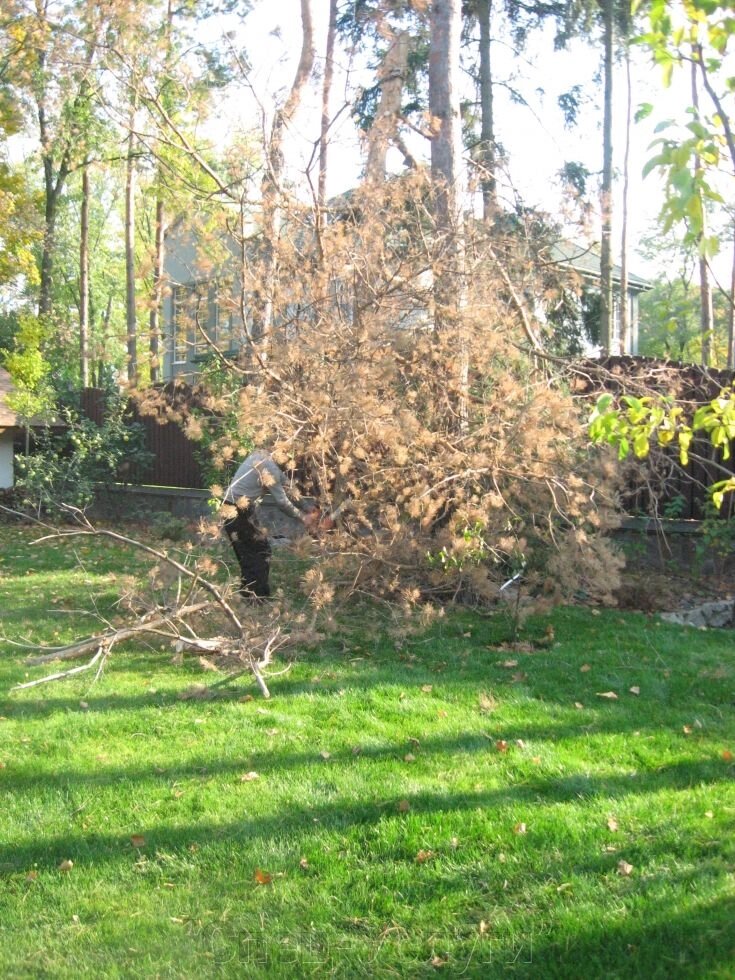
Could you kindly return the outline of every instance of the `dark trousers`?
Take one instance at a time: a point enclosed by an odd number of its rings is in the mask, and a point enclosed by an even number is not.
[[[240,591],[243,596],[265,597],[270,595],[269,578],[271,550],[266,531],[258,524],[255,514],[255,508],[251,506],[245,509],[237,508],[237,515],[224,521],[223,526],[232,546],[239,563],[241,574],[241,584]]]

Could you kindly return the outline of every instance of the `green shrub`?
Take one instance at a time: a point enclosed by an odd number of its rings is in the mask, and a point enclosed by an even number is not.
[[[37,436],[34,452],[15,458],[16,487],[22,506],[31,509],[37,514],[58,511],[64,504],[84,508],[93,501],[97,485],[118,482],[130,467],[147,466],[152,456],[145,448],[144,427],[130,421],[126,415],[124,402],[116,393],[108,398],[104,423],[99,425],[68,407],[62,409],[60,415],[66,427],[62,432],[45,429]]]

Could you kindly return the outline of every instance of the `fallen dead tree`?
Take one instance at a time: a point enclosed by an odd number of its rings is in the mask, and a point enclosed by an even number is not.
[[[125,621],[118,625],[106,624],[104,628],[62,646],[39,645],[25,663],[30,666],[89,658],[84,664],[66,669],[17,685],[13,690],[20,690],[63,679],[94,669],[100,674],[115,647],[128,640],[146,637],[167,642],[176,655],[199,655],[223,668],[251,672],[265,699],[270,697],[266,674],[275,652],[298,641],[315,638],[316,634],[306,626],[305,614],[286,614],[279,602],[247,607],[230,595],[231,586],[216,584],[207,575],[218,568],[210,556],[194,558],[190,566],[147,544],[109,529],[95,527],[81,510],[66,506],[63,510],[78,526],[50,530],[35,540],[34,545],[87,537],[103,538],[139,550],[156,561],[149,574],[149,584],[166,585],[157,597],[155,589],[135,590],[122,596],[118,603]],[[244,607],[243,613],[234,606],[236,602]],[[6,513],[16,513],[3,507]]]

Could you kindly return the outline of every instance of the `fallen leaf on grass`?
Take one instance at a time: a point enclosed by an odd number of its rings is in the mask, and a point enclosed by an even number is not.
[[[605,692],[597,692],[596,695],[598,697],[610,700],[618,700],[618,696],[615,692],[611,691]]]
[[[303,856],[300,860],[299,865],[302,870],[308,870],[309,868],[309,863],[307,858]]]
[[[130,840],[132,847],[137,848],[143,848],[146,844],[146,840],[144,836],[140,834],[131,835]]]
[[[498,666],[506,669],[510,669],[514,668],[518,666],[518,660],[510,659],[499,663]]]
[[[634,694],[632,695],[639,696],[640,694],[640,687],[636,685],[635,686],[631,686],[629,689],[629,693]]]
[[[514,826],[513,831],[515,834],[522,835],[527,833],[527,825],[523,822],[519,822]]]
[[[411,753],[406,753],[404,756],[404,761],[408,763],[412,763],[416,760],[416,756]]]
[[[89,706],[88,702],[81,700],[80,699],[79,706],[82,710],[88,710]]]
[[[479,932],[481,936],[486,934],[489,931],[490,927],[485,920],[481,920],[479,924]]]
[[[239,780],[242,782],[247,782],[256,780],[260,778],[258,773],[254,771],[250,771],[241,775]]]
[[[433,689],[433,685],[429,684],[426,684],[421,687],[421,691],[424,693],[431,693]]]
[[[249,694],[247,694],[237,699],[239,703],[243,703],[252,702],[254,699],[253,695]]]
[[[684,725],[682,730],[685,735],[691,735],[693,731],[693,729],[691,725]]]
[[[495,746],[498,751],[499,752],[503,753],[507,752],[508,748],[508,742],[502,739],[495,742]]]
[[[320,752],[320,756],[323,760],[328,761],[331,757],[331,753],[325,750]]]
[[[712,811],[706,811],[704,815],[707,819],[713,819],[714,817],[714,812]]]
[[[585,663],[580,668],[580,672],[584,673],[588,672],[592,669],[590,665]]]
[[[481,711],[489,713],[493,712],[498,706],[497,700],[495,699],[491,693],[480,692],[479,697],[479,706]]]
[[[399,801],[397,806],[398,812],[404,813],[409,811],[411,807],[410,803],[407,799],[403,799]]]
[[[625,861],[621,859],[618,863],[617,868],[618,874],[622,876],[630,876],[633,870],[634,870],[634,866]]]
[[[581,710],[585,707],[584,706],[581,702],[576,701],[578,702],[574,702],[574,705],[576,709]]]
[[[26,873],[25,880],[28,882],[32,882],[38,879],[38,871],[34,869]]]
[[[421,849],[417,854],[415,859],[417,863],[421,864],[425,862],[434,856],[434,852],[430,850],[425,850]]]
[[[178,699],[183,701],[188,700],[208,700],[213,696],[211,691],[206,685],[198,684],[193,684],[178,694]]]
[[[525,742],[521,739],[516,739],[515,744],[516,744],[518,748],[523,749],[525,748]]]
[[[726,762],[733,762],[733,753],[729,750],[723,750],[721,755],[722,759]]]
[[[511,677],[511,682],[516,683],[523,682],[528,679],[528,674],[522,671],[514,673]]]
[[[258,885],[264,885],[272,883],[273,878],[271,874],[260,869],[261,868],[256,868],[253,878]]]
[[[619,828],[618,822],[615,817],[610,817],[607,822],[608,829],[612,832],[617,832]]]
[[[73,860],[67,859],[61,861],[58,866],[58,869],[62,872],[69,872],[74,866]]]
[[[432,958],[430,962],[433,967],[438,969],[444,966],[450,961],[448,955],[442,956],[437,955]]]

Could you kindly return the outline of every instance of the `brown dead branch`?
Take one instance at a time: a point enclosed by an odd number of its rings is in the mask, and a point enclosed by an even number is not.
[[[56,647],[40,646],[37,653],[25,661],[30,666],[81,659],[94,651],[87,663],[14,686],[15,691],[74,676],[96,667],[99,674],[115,646],[128,640],[148,636],[166,640],[178,655],[189,654],[211,657],[223,665],[243,667],[251,673],[264,697],[270,697],[265,675],[275,653],[293,641],[295,635],[288,631],[281,622],[282,612],[278,606],[254,607],[250,617],[241,617],[234,609],[224,589],[165,553],[131,537],[94,526],[82,512],[73,507],[65,507],[66,512],[79,523],[81,527],[58,530],[36,521],[52,532],[34,540],[35,544],[81,536],[106,538],[132,547],[155,558],[159,564],[175,572],[178,580],[170,602],[154,604],[149,596],[137,595],[126,603],[128,615],[135,620],[118,626],[107,625],[103,630],[65,645]],[[213,624],[214,635],[203,635],[198,621],[204,616]],[[188,581],[187,588],[181,589],[182,578]]]

